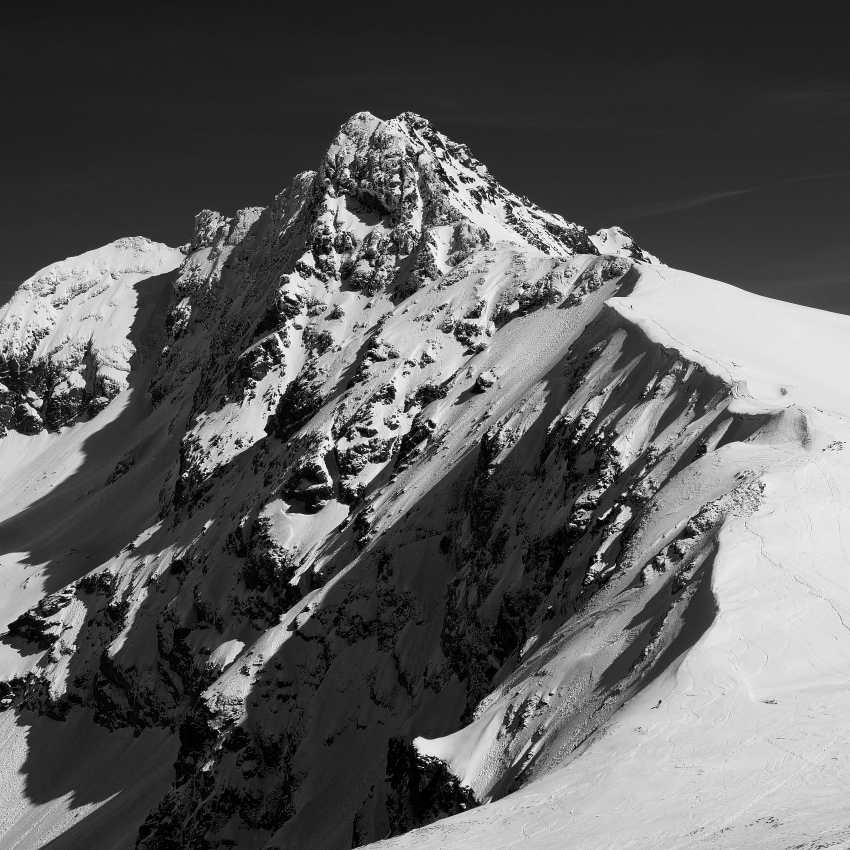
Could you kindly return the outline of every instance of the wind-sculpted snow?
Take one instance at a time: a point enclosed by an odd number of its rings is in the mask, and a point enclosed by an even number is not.
[[[121,336],[141,352],[102,413],[27,436],[19,426],[0,442],[4,481],[0,533],[4,544],[0,705],[44,724],[66,722],[75,748],[87,724],[141,735],[175,756],[171,772],[99,781],[98,800],[127,800],[137,848],[347,848],[394,836],[401,846],[559,846],[568,827],[578,846],[671,846],[725,835],[784,787],[800,788],[803,768],[834,757],[835,780],[820,781],[826,800],[847,764],[840,723],[848,646],[848,579],[842,570],[846,405],[840,375],[822,364],[842,355],[850,320],[771,302],[660,266],[617,227],[592,236],[504,190],[469,152],[409,113],[384,123],[363,112],[344,125],[315,172],[304,172],[266,208],[200,213],[174,280],[124,281],[112,297],[133,304]],[[55,846],[107,847],[121,808],[105,802]],[[30,810],[0,828],[35,848],[57,832],[57,804],[41,819]],[[841,826],[838,809],[793,822],[782,839]],[[34,778],[40,761],[34,754],[6,762]],[[791,326],[807,358],[794,358],[783,340]],[[813,719],[798,736],[798,711]]]

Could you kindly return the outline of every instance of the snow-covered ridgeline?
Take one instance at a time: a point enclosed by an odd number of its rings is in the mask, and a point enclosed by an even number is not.
[[[738,485],[702,508],[664,557],[651,560],[636,585],[614,579],[586,617],[538,652],[531,694],[509,679],[482,704],[475,723],[447,737],[417,740],[420,751],[448,761],[455,773],[484,796],[503,791],[492,783],[506,757],[551,764],[517,792],[491,805],[376,846],[402,848],[518,846],[539,850],[561,846],[566,834],[575,846],[771,848],[781,844],[840,846],[846,839],[843,786],[850,767],[850,748],[844,719],[850,706],[846,685],[850,679],[848,537],[850,406],[841,367],[847,355],[849,318],[763,299],[722,284],[672,270],[644,269],[632,295],[608,301],[621,317],[665,350],[677,350],[733,388],[727,408],[743,430],[680,471],[666,488],[674,503],[660,502],[651,523],[659,541],[677,521],[677,505],[737,468]],[[653,674],[645,677],[596,736],[570,742],[559,752],[550,739],[597,660],[593,646],[607,647],[629,629],[648,630],[651,646],[673,629],[679,632]],[[713,549],[701,568],[705,574],[688,610],[678,609],[674,594],[666,611],[637,599],[643,583],[654,585],[670,558],[689,566],[701,520],[716,518]],[[620,670],[644,663],[645,654],[622,653]]]

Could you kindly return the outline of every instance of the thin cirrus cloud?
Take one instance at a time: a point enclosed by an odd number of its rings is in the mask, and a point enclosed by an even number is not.
[[[850,170],[800,176],[752,187],[714,192],[655,202],[609,212],[633,219],[646,218],[698,207],[717,202],[730,198],[740,196],[787,185],[833,179],[840,179],[850,177]]]
[[[732,197],[751,193],[756,190],[752,188],[729,190],[692,196],[640,205],[616,211],[622,216],[633,219],[650,217],[701,206]]]

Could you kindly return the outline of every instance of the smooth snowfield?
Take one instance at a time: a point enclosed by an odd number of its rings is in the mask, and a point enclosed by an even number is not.
[[[378,845],[388,847],[475,849],[549,848],[824,847],[850,847],[846,790],[850,776],[850,505],[850,404],[842,367],[850,354],[850,318],[763,299],[718,283],[668,269],[644,269],[632,295],[607,302],[663,346],[675,348],[736,384],[738,398],[751,410],[806,403],[813,406],[779,414],[769,439],[753,444],[765,483],[764,502],[754,515],[730,518],[722,529],[711,582],[717,616],[693,648],[619,711],[597,737],[576,752],[566,765],[504,799]],[[449,741],[422,741],[421,748],[452,758]],[[467,751],[454,757],[459,768],[477,760],[467,741]]]
[[[642,268],[640,280],[630,298],[612,298],[607,302],[659,344],[676,349],[733,385],[737,398],[753,401],[739,406],[742,410],[769,409],[792,406],[816,407],[850,416],[850,385],[846,370],[850,333],[850,317],[754,295],[730,285],[664,267]]]

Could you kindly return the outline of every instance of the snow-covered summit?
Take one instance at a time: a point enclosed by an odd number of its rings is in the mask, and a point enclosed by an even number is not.
[[[642,262],[654,264],[662,263],[657,257],[640,248],[629,234],[619,227],[614,227],[601,229],[589,237],[591,241],[600,253],[614,254],[633,258]]]
[[[458,252],[467,252],[483,239],[532,246],[547,254],[595,253],[584,229],[544,210],[498,185],[483,164],[473,156],[466,145],[454,143],[423,118],[409,112],[385,122],[366,112],[353,116],[343,126],[324,158],[317,175],[333,194],[342,193],[389,216],[396,231],[421,238],[424,232],[435,261],[458,262]],[[487,231],[474,242],[469,241],[470,233]]]
[[[34,434],[47,425],[54,428],[74,421],[86,408],[94,413],[126,386],[131,359],[136,350],[130,334],[144,280],[173,271],[185,259],[179,251],[141,237],[122,238],[106,246],[47,266],[25,281],[0,312],[0,432],[11,427]]]

